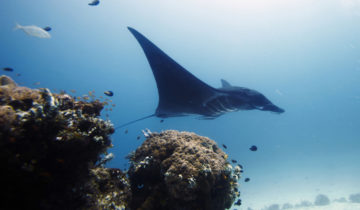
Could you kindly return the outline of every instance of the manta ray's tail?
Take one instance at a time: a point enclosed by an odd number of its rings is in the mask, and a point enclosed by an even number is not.
[[[124,124],[117,127],[115,127],[115,130],[126,126],[142,120],[152,117],[157,116],[155,114],[151,114],[151,115],[146,116],[139,119],[134,120]]]

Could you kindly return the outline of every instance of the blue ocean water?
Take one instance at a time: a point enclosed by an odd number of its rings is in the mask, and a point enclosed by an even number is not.
[[[124,169],[129,167],[125,156],[140,145],[144,138],[136,139],[145,127],[157,132],[168,129],[189,131],[206,136],[228,146],[227,152],[231,159],[237,159],[244,167],[244,174],[239,183],[243,205],[236,209],[260,209],[275,203],[298,203],[304,200],[312,201],[317,194],[325,194],[331,199],[346,197],[353,193],[360,193],[360,164],[360,0],[354,0],[241,0],[196,0],[166,1],[102,0],[98,6],[90,7],[87,1],[49,1],[1,0],[0,5],[0,67],[13,67],[15,72],[0,72],[14,78],[18,84],[34,88],[41,87],[66,91],[78,97],[95,90],[95,96],[103,96],[104,91],[111,90],[115,93],[111,99],[116,106],[112,111],[103,111],[102,117],[109,113],[109,118],[116,126],[153,113],[157,105],[158,99],[156,84],[149,65],[141,48],[126,27],[130,26],[142,33],[176,61],[200,79],[214,87],[219,87],[221,78],[228,80],[231,84],[257,90],[286,111],[281,115],[258,111],[242,111],[226,114],[214,120],[199,120],[192,116],[166,119],[162,124],[158,118],[151,118],[126,127],[128,134],[121,129],[114,134],[112,151],[116,157],[108,166]],[[20,30],[14,31],[15,21],[23,25],[52,26],[51,39],[42,39],[28,36]],[[248,148],[252,145],[258,145],[258,152],[251,152]],[[244,177],[250,177],[252,181],[244,183]]]

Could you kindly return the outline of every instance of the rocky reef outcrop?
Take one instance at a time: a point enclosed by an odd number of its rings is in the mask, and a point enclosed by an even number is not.
[[[86,204],[80,209],[112,209],[117,210],[126,209],[127,203],[131,198],[130,187],[126,174],[119,169],[113,168],[106,168],[98,167],[90,170],[90,177],[86,183],[85,182],[83,193],[87,194],[86,195]]]
[[[235,199],[239,194],[237,191],[237,182],[240,177],[240,168],[233,169],[231,165],[227,162],[227,155],[217,146],[215,142],[206,137],[202,137],[193,133],[173,131],[165,131],[160,133],[151,133],[144,143],[132,154],[129,157],[132,163],[128,173],[131,185],[133,197],[130,205],[131,209],[142,209],[146,210],[157,209],[201,209],[214,210],[230,208]]]
[[[0,76],[0,185],[5,193],[1,196],[0,209],[50,209],[79,209],[87,205],[90,201],[86,195],[94,191],[83,186],[95,186],[88,183],[95,183],[90,179],[100,180],[92,172],[101,157],[111,145],[110,136],[114,131],[113,125],[109,122],[98,118],[103,105],[100,101],[85,102],[75,100],[69,95],[52,93],[47,89],[33,89],[17,86],[11,78],[4,76]],[[108,176],[106,180],[117,179],[116,176]],[[110,174],[114,173],[110,170],[106,170]],[[122,178],[118,178],[120,183]]]
[[[230,208],[235,199],[240,196],[237,184],[242,169],[238,166],[234,168],[228,163],[226,154],[211,139],[187,132],[169,131],[158,133],[145,132],[146,139],[138,149],[129,155],[131,165],[127,173],[115,168],[104,168],[105,162],[112,158],[112,154],[107,154],[107,149],[112,146],[110,136],[114,131],[113,124],[98,117],[105,103],[98,100],[86,101],[76,100],[71,96],[64,93],[58,94],[50,92],[47,88],[34,89],[18,86],[11,78],[0,75],[0,185],[3,192],[0,202],[0,209],[107,209],[137,209],[141,210],[164,209],[195,209],[218,210]]]

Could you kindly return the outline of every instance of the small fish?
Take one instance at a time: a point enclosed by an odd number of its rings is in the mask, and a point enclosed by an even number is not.
[[[39,27],[34,25],[26,26],[18,25],[20,24],[16,23],[15,30],[20,29],[24,31],[27,35],[36,37],[41,38],[51,38],[51,36],[48,32],[43,29]]]
[[[160,123],[163,123],[165,121],[162,119],[161,118]]]
[[[142,130],[142,132],[145,138],[151,137],[152,136],[152,132],[147,128],[144,130]]]
[[[227,149],[227,146],[224,144],[222,144],[223,148],[226,149]]]
[[[115,107],[116,105],[117,104],[112,104],[112,107]]]
[[[242,169],[243,169],[243,166],[240,164],[236,164]]]
[[[137,140],[138,140],[142,137],[139,136],[137,136]]]
[[[240,206],[241,204],[241,199],[238,199],[236,203],[234,205]]]
[[[13,70],[13,68],[8,67],[4,67],[3,70],[6,71],[12,72]]]
[[[142,130],[142,132],[145,138],[148,138],[149,136],[149,135],[146,131]]]
[[[128,132],[127,128],[125,131],[125,134],[129,133]]]
[[[237,161],[233,159],[230,161],[233,163],[237,163]]]
[[[249,148],[251,151],[257,151],[257,146],[254,145]]]
[[[248,182],[250,181],[250,178],[244,178],[246,179],[243,181]]]
[[[72,93],[76,93],[76,90],[72,89],[69,91]]]
[[[115,94],[111,91],[105,91],[104,94],[111,97],[112,96]]]
[[[40,82],[36,82],[34,83],[32,84],[34,85],[40,85]]]
[[[93,6],[95,6],[99,4],[101,2],[98,0],[93,0],[92,2],[88,3],[88,5]]]
[[[21,74],[19,73],[17,73],[16,76],[21,76]]]
[[[53,29],[49,26],[47,26],[42,29],[48,32],[52,30]]]
[[[110,153],[108,154],[101,159],[98,165],[102,165],[106,163],[114,158],[114,154],[112,153]]]
[[[152,133],[150,130],[151,129],[146,128],[145,130],[151,137]]]

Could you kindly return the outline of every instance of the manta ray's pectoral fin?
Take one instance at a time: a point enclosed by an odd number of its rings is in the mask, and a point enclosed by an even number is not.
[[[143,35],[131,27],[127,27],[139,43],[143,50],[151,67],[157,85],[159,96],[158,106],[155,113],[156,117],[169,117],[194,114],[207,115],[207,110],[202,105],[207,99],[217,94],[217,90],[199,79],[192,74],[165,53]]]

